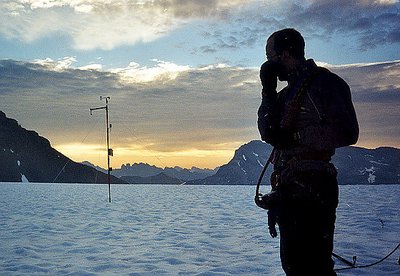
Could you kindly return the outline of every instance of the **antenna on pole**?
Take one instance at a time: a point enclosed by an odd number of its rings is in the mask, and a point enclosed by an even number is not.
[[[107,97],[101,96],[100,97],[100,101],[105,100],[105,106],[98,107],[90,109],[90,115],[92,115],[94,110],[100,110],[104,109],[106,114],[105,113],[106,119],[106,132],[107,156],[107,162],[108,182],[108,192],[109,202],[111,202],[111,190],[110,185],[111,187],[110,178],[110,171],[111,173],[112,169],[110,166],[110,156],[113,156],[113,151],[110,147],[110,132],[111,124],[109,124],[109,109],[108,105],[110,98],[111,97],[105,96]]]

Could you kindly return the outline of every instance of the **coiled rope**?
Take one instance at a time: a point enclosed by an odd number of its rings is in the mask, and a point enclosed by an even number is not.
[[[400,242],[392,251],[381,259],[377,261],[370,264],[364,265],[357,265],[355,264],[356,260],[356,256],[353,257],[353,262],[351,262],[336,254],[332,253],[332,255],[340,260],[345,263],[349,265],[349,267],[335,269],[335,271],[339,271],[352,269],[359,268],[366,268],[371,267],[378,264],[382,262],[391,256],[395,251],[399,249],[400,245]]]

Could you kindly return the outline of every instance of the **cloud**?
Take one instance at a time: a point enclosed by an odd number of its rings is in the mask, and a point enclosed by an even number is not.
[[[353,90],[358,91],[354,95],[357,101],[361,102],[378,103],[376,102],[383,103],[387,102],[390,103],[394,103],[400,100],[400,94],[399,96],[400,86],[399,80],[400,72],[400,61],[392,61],[388,62],[383,62],[360,64],[351,64],[343,66],[338,66],[326,65],[340,75],[344,76],[351,85]]]
[[[170,62],[167,62],[154,59],[153,61],[156,62],[156,66],[152,67],[143,67],[139,64],[135,62],[131,62],[128,66],[129,67],[112,69],[111,72],[118,74],[120,77],[122,82],[131,82],[136,83],[146,82],[170,80],[174,79],[182,72],[189,70],[191,68],[188,66],[183,66],[174,64]]]
[[[396,44],[400,42],[400,26],[399,1],[395,0],[382,1],[374,0],[340,0],[336,1],[326,0],[310,0],[291,1],[283,0],[281,1],[257,1],[239,9],[232,10],[226,21],[220,24],[204,24],[203,30],[204,44],[195,48],[193,53],[214,53],[228,49],[235,51],[253,47],[260,44],[264,44],[267,36],[276,30],[288,27],[293,27],[300,30],[305,37],[323,41],[330,41],[344,38],[352,43],[344,47],[359,51],[364,51],[390,44]]]
[[[50,58],[42,59],[44,60],[38,59],[33,62],[33,64],[37,64],[47,68],[51,70],[58,71],[63,71],[63,70],[71,68],[72,65],[77,62],[76,58],[74,57],[65,57],[56,61]]]
[[[189,21],[201,18],[221,18],[226,17],[230,9],[243,5],[247,1],[231,0],[207,0],[203,1],[191,0],[163,0],[143,1],[120,0],[116,1],[104,0],[65,0],[55,1],[33,0],[29,1],[15,0],[5,0],[0,5],[0,16],[2,20],[0,30],[7,38],[16,39],[29,43],[41,38],[55,34],[62,34],[72,38],[74,48],[80,50],[89,50],[98,49],[109,50],[122,45],[131,45],[142,42],[146,43],[157,39],[184,25]]]
[[[400,27],[400,16],[398,12],[398,1],[357,0],[353,1],[340,0],[336,1],[322,0],[315,0],[308,4],[301,6],[293,4],[289,9],[290,16],[287,16],[287,21],[292,24],[322,35],[329,37],[335,34],[344,35],[353,35],[357,38],[360,49],[368,49],[373,48],[379,45],[398,42],[398,31]]]
[[[194,53],[214,54],[221,50],[236,50],[251,47],[265,41],[265,35],[277,29],[289,26],[294,26],[302,31],[307,37],[328,40],[338,36],[350,37],[356,41],[356,48],[363,50],[373,49],[381,45],[400,43],[400,27],[399,2],[395,0],[340,0],[336,1],[326,0],[275,1],[239,0],[139,0],[135,1],[127,0],[112,1],[108,0],[63,0],[57,1],[33,0],[29,1],[17,0],[5,0],[0,3],[0,15],[2,19],[0,26],[0,32],[9,39],[17,39],[26,43],[30,43],[42,38],[54,35],[72,38],[72,48],[79,50],[92,50],[97,49],[110,50],[120,46],[151,42],[163,37],[178,29],[196,21],[199,28],[203,28],[204,44],[193,49]]]
[[[1,108],[8,116],[17,119],[24,128],[36,130],[61,149],[67,149],[71,152],[71,144],[78,149],[79,144],[104,145],[104,116],[100,114],[89,115],[89,109],[104,104],[98,100],[99,96],[110,96],[110,116],[112,124],[112,144],[121,163],[141,161],[141,154],[145,154],[148,162],[155,163],[154,156],[163,158],[164,165],[180,165],[184,166],[199,165],[206,166],[204,158],[213,166],[220,165],[231,158],[234,150],[241,144],[259,138],[256,126],[256,112],[260,99],[260,86],[258,78],[258,68],[245,68],[220,64],[210,65],[197,68],[156,60],[153,67],[143,66],[133,62],[125,68],[120,68],[114,71],[85,70],[74,67],[74,58],[67,57],[59,61],[50,61],[30,63],[10,60],[0,60],[0,96]],[[360,146],[374,146],[388,145],[400,147],[398,140],[400,133],[398,122],[400,118],[400,80],[400,61],[368,64],[355,64],[344,66],[327,66],[342,77],[350,84],[361,127]],[[196,161],[190,161],[189,152],[198,154]],[[85,155],[84,150],[78,150],[76,154]],[[71,65],[61,67],[57,66],[64,63]],[[149,156],[153,155],[153,162]]]
[[[176,28],[179,24],[178,20],[169,20],[167,16],[160,10],[146,10],[142,11],[138,5],[129,5],[128,1],[103,3],[98,2],[90,4],[91,8],[83,12],[71,3],[64,3],[61,0],[57,5],[49,6],[32,4],[29,6],[25,6],[23,10],[15,10],[10,13],[5,13],[3,8],[1,16],[6,23],[1,25],[0,31],[8,37],[20,40],[29,43],[41,38],[58,33],[71,37],[73,41],[73,48],[80,50],[89,50],[98,48],[105,50],[109,50],[121,45],[134,44],[140,42],[149,42],[161,37],[170,31]]]

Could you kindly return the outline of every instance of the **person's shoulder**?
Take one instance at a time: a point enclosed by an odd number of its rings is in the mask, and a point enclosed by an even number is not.
[[[323,84],[326,86],[331,86],[329,85],[338,86],[343,86],[348,87],[348,85],[346,81],[343,78],[324,67],[317,67],[318,72],[316,78],[318,83]]]

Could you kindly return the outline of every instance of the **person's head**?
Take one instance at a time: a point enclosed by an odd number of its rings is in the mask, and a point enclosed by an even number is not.
[[[304,55],[305,44],[304,39],[300,33],[294,29],[290,28],[286,28],[273,33],[267,40],[266,49],[266,54],[269,61],[277,63],[280,69],[278,75],[280,80],[287,80],[287,76],[289,72],[293,70],[297,65],[305,60],[305,53]]]

